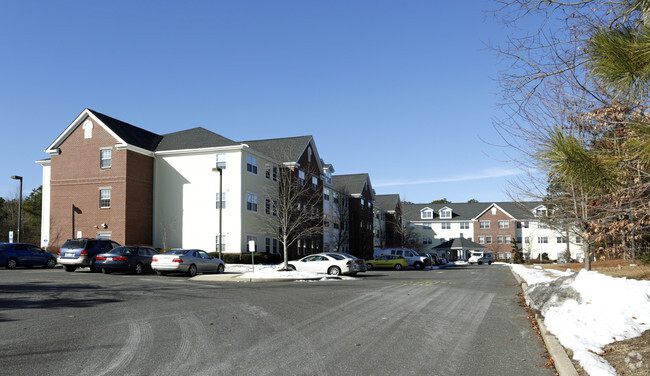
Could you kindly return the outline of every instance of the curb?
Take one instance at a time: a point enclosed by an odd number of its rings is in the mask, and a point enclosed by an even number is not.
[[[321,281],[323,278],[343,280],[354,279],[346,276],[330,276],[316,277],[294,278],[239,278],[243,273],[225,273],[223,274],[217,274],[199,275],[191,278],[188,280],[197,281],[224,282],[242,282],[247,283],[270,282],[284,282],[307,281]]]
[[[555,368],[560,376],[579,376],[572,362],[568,356],[564,348],[560,343],[556,336],[549,332],[544,323],[542,317],[535,311],[535,319],[537,320],[540,332],[549,353],[554,363]],[[524,292],[528,287],[527,283],[516,273],[510,268],[511,272]]]

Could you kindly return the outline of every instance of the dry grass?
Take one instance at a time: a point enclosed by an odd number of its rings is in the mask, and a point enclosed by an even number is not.
[[[650,280],[650,265],[639,264],[635,266],[631,266],[631,260],[614,259],[614,260],[597,261],[592,263],[592,270],[597,271],[603,274],[614,277],[625,277],[630,279],[643,280]],[[543,268],[548,269],[553,269],[565,271],[567,269],[577,272],[584,268],[584,263],[566,263],[564,264],[548,264],[542,265]]]

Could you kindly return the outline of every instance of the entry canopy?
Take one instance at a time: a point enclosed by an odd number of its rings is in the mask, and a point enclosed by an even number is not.
[[[437,251],[440,250],[444,251],[451,250],[480,250],[487,249],[487,247],[477,243],[465,238],[454,238],[439,245],[432,248],[432,249]]]

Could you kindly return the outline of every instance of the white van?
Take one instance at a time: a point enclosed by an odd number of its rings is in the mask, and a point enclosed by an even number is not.
[[[493,263],[493,252],[472,251],[468,261],[470,265],[471,264],[477,264],[481,265],[481,264],[485,263],[489,265]]]
[[[388,248],[384,249],[380,248],[376,248],[374,251],[373,257],[377,257],[381,255],[397,255],[402,257],[407,260],[409,266],[412,266],[416,269],[423,269],[426,264],[427,257],[419,255],[418,253],[411,249],[401,248]]]

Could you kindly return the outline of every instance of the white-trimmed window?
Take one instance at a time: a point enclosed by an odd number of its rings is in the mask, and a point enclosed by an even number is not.
[[[323,191],[323,197],[325,201],[329,201],[330,195],[330,190],[328,188],[324,188]]]
[[[547,212],[548,211],[544,208],[540,208],[536,209],[536,216],[539,217],[546,216]]]
[[[543,222],[540,222],[538,226],[539,229],[548,229],[550,228],[548,224]]]
[[[246,192],[246,207],[247,211],[250,211],[257,212],[258,198],[258,196],[254,194]]]
[[[246,159],[247,163],[246,168],[247,172],[257,175],[258,166],[258,162],[257,158],[247,154]]]
[[[510,235],[506,235],[508,236],[505,236],[505,243],[508,244],[512,243],[512,239]]]
[[[323,216],[323,226],[325,227],[329,227],[330,223],[330,219],[329,215],[325,214]]]
[[[332,193],[333,198],[333,202],[334,204],[338,204],[339,202],[339,196],[338,192],[334,191]]]
[[[581,244],[582,242],[582,238],[580,236],[576,236],[575,241],[576,244]]]
[[[100,189],[100,208],[110,208],[111,206],[111,189]]]
[[[217,192],[216,195],[216,209],[226,209],[226,192],[222,192],[221,195],[221,200],[219,200],[219,192]]]
[[[315,192],[318,188],[318,178],[316,176],[312,176],[312,188]]]
[[[272,172],[272,168],[271,164],[267,164],[269,163],[265,164],[265,178],[270,180],[271,178]]]
[[[225,169],[226,167],[226,153],[217,153],[216,156],[216,167],[221,169]]]
[[[100,167],[103,168],[109,168],[111,167],[112,157],[112,151],[111,147],[106,149],[100,149]]]
[[[490,229],[490,220],[481,220],[479,224],[480,224],[480,229]]]
[[[523,221],[521,222],[517,222],[516,227],[519,228],[529,228],[529,222],[527,221]]]
[[[509,227],[509,221],[507,220],[499,220],[498,223],[498,228],[501,229],[508,229]]]
[[[492,236],[487,236],[485,237],[486,243],[487,244],[492,244]]]
[[[470,227],[470,223],[468,222],[461,222],[460,225],[460,229],[469,229]]]
[[[432,245],[433,243],[433,239],[430,237],[424,237],[422,241],[422,244],[425,245]]]
[[[524,239],[524,243],[526,244],[530,244],[530,237],[525,237]]]
[[[506,255],[506,259],[509,260],[512,258],[512,253],[510,252],[506,252],[505,255]]]
[[[566,242],[566,237],[562,236],[558,236],[557,238],[556,236],[556,242],[559,243],[566,243],[567,241]]]
[[[279,166],[274,166],[276,165],[272,166],[272,180],[277,183],[279,174],[278,167]]]
[[[504,253],[502,252],[501,252],[497,253],[498,260],[499,259],[504,259]]]
[[[423,230],[431,230],[432,228],[432,224],[430,223],[423,223],[422,226]]]
[[[484,236],[478,236],[478,243],[480,244],[484,244]]]
[[[265,202],[265,213],[268,215],[273,216],[277,216],[278,214],[278,207],[279,203],[278,200],[273,199],[269,199],[267,198]]]
[[[497,243],[499,244],[503,244],[503,240],[504,240],[503,236],[499,235],[497,237]]]
[[[548,237],[538,237],[538,243],[541,244],[547,244],[548,242]]]
[[[92,138],[93,124],[90,120],[86,120],[83,124],[82,127],[84,131],[84,137],[85,139],[89,139]]]
[[[298,173],[298,181],[300,185],[304,185],[305,183],[306,176],[305,171],[301,170],[299,170]]]
[[[225,250],[226,246],[226,236],[227,235],[223,234],[221,236],[221,250],[222,252]],[[219,246],[219,236],[218,233],[215,237],[215,251],[218,252],[220,251]]]
[[[429,219],[433,218],[433,211],[431,210],[426,210],[421,212],[421,218],[424,219]]]
[[[451,223],[447,222],[442,222],[441,225],[441,229],[450,229],[451,227]]]
[[[444,209],[440,211],[440,218],[447,219],[452,218],[452,213],[451,209]]]

